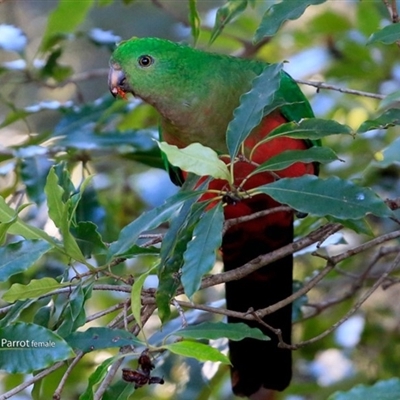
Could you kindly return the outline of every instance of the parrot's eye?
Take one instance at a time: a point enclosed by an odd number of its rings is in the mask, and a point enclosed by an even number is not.
[[[151,65],[154,61],[152,57],[148,55],[143,55],[139,57],[138,61],[139,65],[143,67],[147,67]]]

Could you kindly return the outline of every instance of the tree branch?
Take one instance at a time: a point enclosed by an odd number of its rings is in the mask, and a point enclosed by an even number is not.
[[[391,0],[390,4],[389,1],[390,0],[382,0],[384,4],[388,10],[392,23],[398,23],[399,21],[399,16],[398,14],[396,0]]]
[[[313,338],[290,346],[294,350],[316,342],[317,341],[325,337],[350,318],[362,305],[373,293],[383,282],[393,270],[400,267],[400,254],[399,252],[395,259],[391,265],[380,277],[368,291],[363,295],[360,298],[355,304],[340,320],[333,324],[330,328],[318,335]]]
[[[364,282],[370,277],[370,272],[381,258],[389,254],[398,253],[400,248],[395,247],[393,248],[380,248],[372,258],[369,264],[362,273],[358,275],[349,273],[347,271],[343,271],[336,266],[335,271],[351,279],[353,282],[350,286],[341,296],[337,296],[333,298],[323,301],[320,303],[307,303],[306,307],[310,307],[314,309],[314,312],[309,313],[306,317],[301,320],[309,319],[321,313],[327,309],[344,301],[350,298],[356,294],[362,287]]]
[[[343,93],[349,94],[366,97],[373,98],[380,100],[382,100],[387,96],[385,95],[384,95],[368,92],[351,89],[344,88],[329,84],[323,83],[324,82],[309,81],[297,79],[296,81],[297,83],[306,85],[316,87],[318,92],[322,89],[324,89],[336,91]]]
[[[62,391],[68,378],[72,372],[74,367],[78,364],[79,361],[83,358],[84,354],[82,351],[79,351],[76,356],[70,364],[60,380],[60,381],[54,393],[53,394],[53,400],[60,400]]]
[[[40,372],[31,378],[25,381],[19,385],[15,387],[9,391],[0,396],[0,400],[6,400],[30,386],[45,377],[64,365],[65,361],[61,361],[54,364],[48,368]]]
[[[117,360],[113,363],[99,387],[96,391],[94,395],[93,400],[101,400],[105,392],[106,391],[121,365],[125,358],[123,357]],[[151,305],[146,307],[143,313],[142,318],[142,327],[146,323],[156,309],[156,305]],[[137,323],[132,331],[133,334],[137,335],[141,328]],[[124,347],[120,349],[120,353],[124,354],[130,351],[130,347]]]
[[[233,218],[229,219],[224,222],[223,234],[231,227],[240,223],[249,221],[278,212],[290,212],[294,210],[291,207],[282,205],[283,206],[278,206],[271,209],[264,210],[253,213],[249,215],[241,216],[243,217]]]
[[[342,229],[344,227],[339,224],[327,224],[310,233],[310,234],[305,237],[297,240],[274,251],[256,258],[242,266],[233,270],[214,275],[204,278],[201,287],[201,289],[227,282],[240,279],[262,267],[267,265],[288,255],[292,254],[313,244],[320,242],[322,238],[325,238],[328,231],[330,235]]]

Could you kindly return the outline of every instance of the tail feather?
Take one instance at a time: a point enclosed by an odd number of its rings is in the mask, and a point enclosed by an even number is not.
[[[234,393],[240,396],[245,396],[260,400],[266,400],[270,398],[268,389],[282,391],[289,385],[292,373],[292,356],[290,350],[279,348],[277,336],[269,329],[256,321],[248,321],[248,326],[260,328],[272,340],[264,341],[249,339],[229,343],[232,366],[232,385]],[[293,241],[293,218],[290,212],[280,212],[275,214],[239,224],[231,228],[225,233],[222,246],[224,265],[225,270],[230,270],[241,266],[260,255],[265,254]],[[291,295],[292,291],[292,268],[293,260],[291,255],[263,267],[255,272],[240,280],[228,282],[226,286],[226,300],[228,309],[246,313],[250,309],[256,310],[267,307]],[[263,321],[270,326],[281,331],[284,342],[289,344],[291,340],[291,325],[292,307],[289,305],[265,317]],[[243,200],[250,211],[255,212],[271,203],[271,199],[264,195],[260,195],[249,199]],[[226,205],[225,215],[235,212],[234,207],[243,207],[242,203]],[[239,319],[230,317],[228,322],[244,322]]]

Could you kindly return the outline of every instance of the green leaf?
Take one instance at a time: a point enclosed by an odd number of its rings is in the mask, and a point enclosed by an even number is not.
[[[374,233],[371,227],[366,218],[358,219],[342,219],[328,216],[326,217],[329,222],[338,223],[342,224],[345,227],[359,234],[363,234],[372,237],[374,237]]]
[[[52,163],[47,157],[46,155],[38,154],[33,156],[24,158],[21,161],[20,169],[21,173],[21,177],[26,187],[27,193],[30,199],[38,204],[43,203],[45,199],[44,188],[47,176]]]
[[[142,306],[141,297],[143,285],[146,279],[152,271],[152,269],[145,273],[144,273],[137,278],[132,286],[131,295],[131,310],[136,322],[140,328],[142,328],[141,317],[141,310]]]
[[[61,82],[65,80],[73,74],[73,70],[71,66],[68,66],[60,64],[59,60],[63,54],[63,49],[60,47],[55,47],[50,53],[45,64],[41,70],[41,77],[45,79],[47,78],[51,78],[58,82]],[[67,36],[60,34],[55,36],[55,42],[63,39]]]
[[[61,198],[63,203],[67,202],[77,191],[71,179],[70,173],[68,169],[68,165],[64,162],[59,162],[61,163],[55,164],[52,168],[55,173],[58,178],[58,184],[64,192]],[[53,171],[50,171],[51,174]]]
[[[20,323],[18,322],[5,327],[0,330],[0,369],[4,370],[10,373],[28,373],[48,367],[58,361],[65,360],[74,356],[74,353],[68,344],[55,333],[41,326],[28,323]]]
[[[44,189],[46,194],[48,207],[49,211],[49,215],[52,220],[57,227],[61,229],[65,224],[65,220],[68,220],[68,209],[66,205],[63,200],[64,194],[64,190],[58,183],[59,180],[54,168],[55,167],[51,168],[47,177],[46,184]]]
[[[228,357],[224,355],[216,349],[210,346],[205,344],[192,341],[180,341],[174,343],[163,345],[162,348],[170,351],[175,354],[187,357],[191,357],[196,359],[200,361],[207,361],[220,362],[224,364],[230,364]]]
[[[171,219],[170,226],[164,237],[161,248],[160,255],[160,261],[157,272],[159,283],[156,294],[156,301],[158,308],[159,319],[163,322],[169,318],[171,312],[170,307],[171,299],[175,296],[177,288],[180,286],[179,272],[183,264],[183,255],[187,247],[187,243],[192,239],[192,234],[194,227],[198,219],[204,210],[206,203],[201,204],[196,202],[197,198],[191,198],[184,203],[178,214]],[[189,184],[190,178],[185,181],[184,187],[189,189],[193,187]]]
[[[161,259],[158,271],[159,285],[156,294],[156,303],[158,307],[158,314],[161,321],[164,322],[170,317],[170,303],[181,283],[180,280],[180,271],[183,265],[183,254],[187,247],[187,243],[191,240],[192,236],[193,226],[190,224],[183,224],[177,235],[177,239],[171,252],[165,259]]]
[[[193,214],[193,207],[198,207],[197,198],[195,197],[191,197],[185,201],[177,214],[171,219],[169,227],[162,241],[160,253],[161,262],[163,262],[173,254],[175,246],[179,243],[179,235],[182,230],[187,230],[184,228],[188,225],[189,216]],[[193,174],[189,174],[184,183],[182,190],[183,192],[188,191],[193,191],[195,188],[200,191],[208,184],[207,180],[198,186],[199,178]],[[196,206],[193,205],[197,202]]]
[[[29,307],[35,300],[31,299],[30,300],[18,301],[14,303],[8,311],[6,315],[0,320],[0,329],[10,324],[18,319],[22,311]]]
[[[400,397],[400,378],[392,378],[392,379],[381,381],[379,381],[372,386],[358,385],[353,388],[347,392],[337,392],[331,395],[328,400],[392,400],[398,400]]]
[[[118,152],[123,157],[144,163],[153,167],[159,168],[163,168],[160,149],[154,140],[155,134],[155,129],[131,129],[132,121],[125,116],[132,114],[132,107],[131,103],[121,100],[116,102],[111,96],[107,95],[91,103],[86,103],[79,108],[75,103],[74,107],[64,108],[64,116],[56,126],[53,131],[52,138],[57,146],[83,150],[94,151],[104,150]],[[110,126],[107,123],[111,115],[117,114],[122,115],[128,120],[125,125],[119,124],[121,130],[105,131],[103,128]]]
[[[84,288],[80,285],[76,286],[72,293],[69,297],[69,301],[65,305],[64,309],[62,311],[61,316],[57,319],[62,324],[58,327],[57,332],[60,336],[65,337],[67,336],[85,324],[86,320],[86,316],[85,305],[87,299],[91,297],[92,291],[92,285]]]
[[[360,133],[365,132],[372,130],[379,129],[386,129],[392,126],[400,125],[400,110],[394,108],[386,111],[375,119],[364,121],[356,131]]]
[[[18,217],[16,219],[17,212],[7,205],[4,198],[0,195],[0,223],[9,223],[13,220],[13,225],[9,228],[8,232],[15,235],[20,235],[27,239],[42,239],[51,244],[51,245],[60,249],[61,247],[57,242],[57,241],[42,230],[26,223]]]
[[[131,382],[127,382],[122,380],[120,380],[109,386],[104,394],[102,398],[102,400],[125,400],[130,399],[132,394],[136,391],[135,386]]]
[[[46,305],[38,309],[34,316],[33,322],[38,325],[45,327],[49,327],[50,325],[50,320],[54,312],[54,308],[51,306]]]
[[[258,167],[254,170],[253,174],[266,171],[276,171],[284,169],[297,162],[310,163],[315,162],[325,164],[335,161],[339,160],[338,156],[329,148],[325,147],[317,147],[315,146],[308,149],[302,150],[289,150],[272,157]]]
[[[107,247],[98,231],[98,227],[92,222],[88,221],[82,221],[78,223],[76,227],[71,229],[72,232],[83,254],[85,254],[88,258],[90,255],[94,255],[105,254],[107,251]]]
[[[262,333],[260,329],[250,327],[244,323],[234,323],[218,322],[214,323],[210,322],[205,322],[197,325],[193,325],[174,332],[174,335],[180,336],[187,339],[200,339],[213,340],[221,338],[226,338],[230,340],[238,341],[247,338],[251,338],[261,340],[270,340],[270,338]]]
[[[50,14],[47,19],[47,24],[45,32],[42,39],[41,47],[41,51],[46,52],[53,44],[55,39],[61,34],[63,35],[71,33],[84,21],[87,14],[93,5],[95,0],[72,1],[68,0],[59,0],[58,5]]]
[[[265,142],[281,136],[299,139],[307,139],[315,141],[331,135],[344,134],[352,134],[352,130],[349,126],[341,124],[333,120],[327,120],[315,118],[305,118],[298,122],[289,122],[281,125],[273,130],[264,141]]]
[[[320,179],[313,175],[307,175],[297,178],[284,178],[267,185],[257,188],[257,192],[261,192],[269,195],[280,203],[289,205],[298,211],[312,214],[318,216],[331,216],[342,219],[357,219],[362,218],[367,214],[373,214],[380,217],[390,217],[393,213],[387,206],[371,189],[358,186],[351,182],[335,177],[331,177],[327,179]]]
[[[279,3],[272,5],[265,13],[254,37],[254,41],[258,42],[265,37],[272,36],[276,33],[284,22],[288,20],[294,20],[300,17],[304,12],[308,6],[322,4],[327,0],[284,0]]]
[[[379,30],[371,35],[367,41],[367,44],[371,44],[373,43],[380,42],[384,44],[392,44],[400,40],[400,28],[399,24],[395,23],[394,24],[388,25],[383,28],[384,29]]]
[[[156,302],[158,309],[158,316],[163,323],[169,319],[171,313],[170,303],[180,285],[179,272],[180,269],[183,264],[183,258],[180,250],[179,251],[160,265],[158,276],[160,281],[156,294]],[[186,246],[186,244],[183,240],[179,246]]]
[[[74,332],[65,337],[65,341],[74,349],[78,349],[85,353],[97,350],[110,348],[127,346],[131,345],[138,346],[145,346],[145,344],[138,340],[136,336],[129,332],[121,329],[114,329],[103,327],[92,327],[83,332],[81,331]]]
[[[400,101],[400,90],[397,90],[387,95],[386,96],[380,103],[378,109],[382,110],[387,108],[396,109],[395,107],[399,105]]]
[[[248,92],[242,95],[240,99],[240,105],[235,109],[233,118],[227,128],[227,145],[231,159],[235,158],[241,145],[255,127],[259,125],[265,114],[265,108],[272,103],[276,92],[279,88],[281,79],[282,64],[271,64],[266,67],[261,74],[254,79],[252,83],[252,89]]]
[[[165,142],[159,142],[159,147],[165,154],[169,162],[173,165],[179,167],[182,171],[191,172],[199,176],[210,176],[217,179],[221,179],[230,180],[230,174],[227,166],[223,161],[219,159],[218,154],[213,150],[198,143],[193,143],[184,148],[180,149],[177,146],[171,145]]]
[[[192,239],[188,244],[185,252],[183,256],[184,262],[182,269],[181,281],[187,296],[191,298],[195,292],[199,289],[202,277],[210,271],[214,266],[216,259],[216,252],[222,244],[222,234],[224,218],[222,203],[220,201],[216,206],[206,212],[195,226]]]
[[[47,242],[40,240],[26,240],[0,247],[0,281],[6,281],[11,276],[24,271],[29,268],[45,254],[51,249],[51,245]]]
[[[125,254],[124,252],[124,257],[129,258],[133,258],[140,255],[159,255],[160,253],[160,249],[156,247],[152,246],[146,247],[141,247],[138,245],[133,245],[130,249],[129,248]]]
[[[88,385],[85,391],[79,398],[79,400],[93,400],[94,392],[94,388],[106,375],[110,366],[118,359],[118,355],[107,359],[103,361],[89,377],[88,381]]]
[[[0,222],[0,244],[3,245],[7,238],[8,231],[17,221],[17,215],[15,215],[8,221],[4,222]]]
[[[55,171],[55,167],[52,167],[47,177],[46,184],[44,189],[46,194],[48,208],[50,217],[59,229],[63,238],[63,242],[66,254],[76,260],[85,263],[86,261],[75,239],[70,231],[70,223],[69,210],[71,202],[71,198],[64,203],[65,191],[59,184],[59,179]]]
[[[197,0],[189,0],[189,22],[191,29],[192,36],[194,41],[195,45],[197,41],[200,33],[201,22],[201,19],[197,9]]]
[[[3,300],[9,302],[13,302],[17,300],[21,300],[33,298],[37,298],[51,292],[55,290],[70,285],[66,283],[64,284],[57,282],[54,278],[46,277],[38,280],[32,279],[28,285],[24,285],[17,283],[13,284],[9,290],[2,296]]]
[[[123,228],[120,233],[118,240],[110,245],[108,256],[108,260],[110,260],[114,257],[126,254],[136,242],[142,232],[156,228],[162,223],[168,221],[171,217],[181,206],[182,202],[193,197],[201,195],[199,192],[191,191],[193,192],[180,192],[166,200],[164,204],[150,211],[143,214],[134,221]]]
[[[209,44],[213,43],[216,39],[221,33],[226,25],[231,21],[242,13],[247,7],[248,0],[228,0],[223,6],[218,9],[216,14],[216,18],[213,30],[210,37]]]

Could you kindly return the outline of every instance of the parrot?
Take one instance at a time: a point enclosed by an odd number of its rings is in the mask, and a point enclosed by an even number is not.
[[[318,164],[313,162],[307,163],[297,162],[279,171],[266,171],[252,174],[256,167],[272,157],[288,150],[304,150],[315,144],[307,140],[284,137],[277,137],[264,143],[259,144],[272,130],[285,123],[314,117],[313,111],[307,99],[295,81],[283,69],[279,73],[280,85],[274,96],[282,100],[277,108],[268,112],[246,138],[237,157],[233,160],[227,159],[226,131],[243,94],[251,90],[253,80],[270,64],[262,60],[248,59],[197,49],[191,46],[155,37],[132,38],[118,44],[111,56],[108,80],[109,88],[113,95],[124,97],[128,92],[154,107],[159,114],[161,139],[169,144],[182,148],[194,143],[199,143],[213,149],[227,165],[233,161],[234,185],[245,194],[250,190],[283,178],[299,177],[307,174],[318,175]],[[246,324],[259,329],[271,339],[265,341],[248,338],[238,341],[229,341],[232,389],[235,395],[256,400],[269,400],[289,386],[292,376],[292,351],[279,345],[279,337],[269,328],[280,329],[281,339],[287,344],[291,344],[292,319],[292,305],[290,304],[264,317],[262,321],[246,319]],[[279,211],[234,224],[227,229],[222,238],[221,252],[225,271],[233,270],[260,256],[293,242],[294,211]],[[226,309],[244,313],[265,308],[290,296],[293,291],[293,255],[288,255],[259,269],[241,279],[225,282]],[[221,191],[224,204],[224,219],[240,218],[265,210],[272,209],[281,205],[266,194],[234,195],[229,191],[227,182],[223,179],[212,179],[208,185],[209,189]],[[228,316],[228,323],[243,322],[239,318]]]

